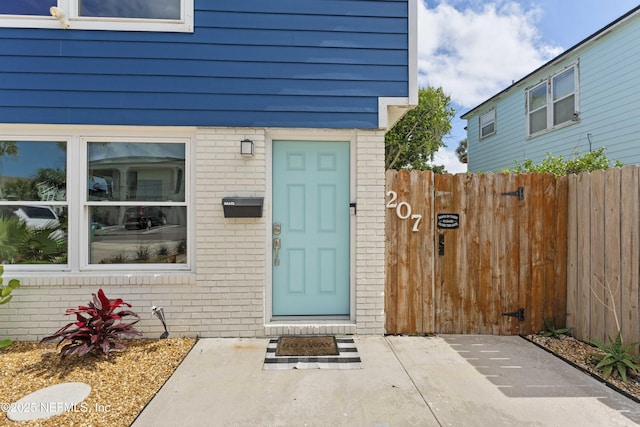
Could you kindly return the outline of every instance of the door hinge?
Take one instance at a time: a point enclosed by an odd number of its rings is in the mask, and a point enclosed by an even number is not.
[[[524,321],[525,319],[525,310],[524,308],[520,308],[517,310],[512,312],[508,312],[502,313],[502,316],[507,316],[514,317],[518,318],[519,321]]]
[[[519,200],[524,200],[524,187],[517,187],[519,188],[515,191],[509,192],[504,192],[500,194],[502,195],[513,196],[517,196]]]

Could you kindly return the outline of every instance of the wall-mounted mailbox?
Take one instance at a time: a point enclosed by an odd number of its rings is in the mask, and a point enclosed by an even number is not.
[[[262,217],[263,205],[264,197],[228,197],[222,199],[222,203],[224,212],[224,217],[231,218],[241,218]]]

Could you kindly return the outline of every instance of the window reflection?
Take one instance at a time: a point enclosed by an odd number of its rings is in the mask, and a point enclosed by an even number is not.
[[[186,207],[182,206],[91,206],[90,211],[91,222],[89,231],[90,237],[90,264],[127,264],[136,263],[185,264],[187,252]]]
[[[44,16],[51,16],[49,11],[50,7],[56,5],[55,0],[2,0],[0,3],[0,14],[21,15]]]
[[[67,208],[62,206],[37,205],[1,204],[0,209],[0,263],[5,264],[67,264]]]
[[[88,151],[89,165],[87,189],[88,193],[88,200],[117,201],[162,201],[185,202],[184,174],[185,164],[185,148],[184,144],[123,143],[101,142],[99,143],[89,143]]]
[[[66,143],[54,141],[5,141],[0,141],[0,262],[6,264],[67,264],[67,207],[60,203],[66,201]]]
[[[139,264],[143,263],[162,264],[186,264],[187,207],[175,204],[185,202],[185,143],[121,142],[89,142],[88,147],[87,199],[90,218],[89,238],[90,242],[89,264]]]
[[[0,141],[0,200],[19,201],[66,201],[66,142]]]
[[[80,16],[97,17],[131,18],[152,19],[166,19],[179,20],[181,16],[180,10],[181,0],[113,0],[109,1],[99,0],[79,0],[78,10]]]

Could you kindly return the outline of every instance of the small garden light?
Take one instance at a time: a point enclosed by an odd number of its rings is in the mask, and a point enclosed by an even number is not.
[[[168,337],[169,335],[166,324],[164,316],[164,312],[163,307],[160,307],[152,306],[152,311],[155,316],[162,322],[164,328],[164,332],[161,334],[160,339],[164,339]]]

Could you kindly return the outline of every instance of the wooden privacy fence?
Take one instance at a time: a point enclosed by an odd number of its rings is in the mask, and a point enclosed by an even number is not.
[[[551,174],[468,174],[446,175],[404,170],[386,172],[386,265],[385,304],[387,333],[423,334],[428,333],[500,334],[537,333],[545,328],[543,318],[553,319],[557,328],[565,325],[566,310],[568,178],[556,179]]]
[[[636,165],[569,176],[568,209],[567,322],[577,339],[587,340],[593,337],[606,342],[608,335],[615,339],[617,332],[621,330],[624,342],[628,343],[640,341],[639,277],[640,265],[640,186],[639,169]]]

